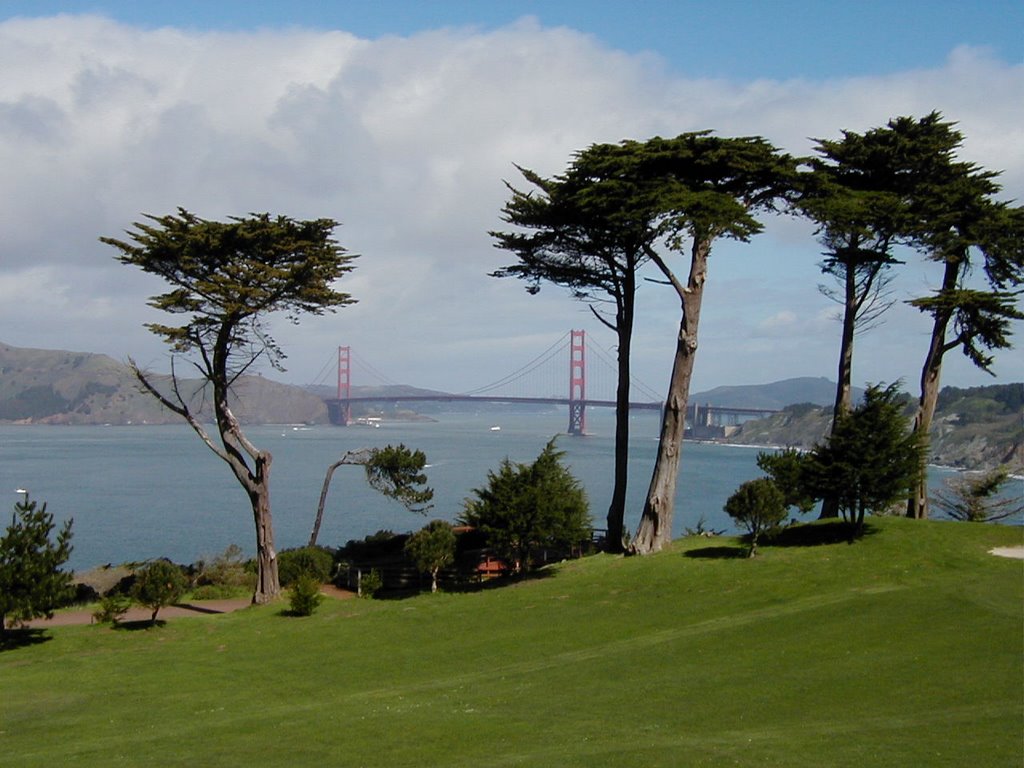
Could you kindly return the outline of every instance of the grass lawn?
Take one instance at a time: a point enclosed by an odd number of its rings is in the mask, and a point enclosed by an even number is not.
[[[645,558],[595,557],[556,566],[542,578],[499,589],[389,601],[327,601],[312,618],[282,617],[287,603],[213,617],[178,619],[145,631],[86,626],[48,629],[45,641],[0,650],[0,754],[4,765],[329,766],[1013,766],[1024,765],[1024,562],[989,556],[989,548],[1024,544],[1021,528],[883,518],[869,520],[870,533],[857,543],[765,547],[750,561],[734,539],[684,539],[668,552]]]

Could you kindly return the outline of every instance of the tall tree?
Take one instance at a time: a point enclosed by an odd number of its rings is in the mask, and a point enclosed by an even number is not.
[[[955,160],[963,140],[962,134],[935,112],[920,121],[931,158],[926,180],[907,196],[912,200],[914,220],[908,241],[943,268],[941,284],[931,295],[914,299],[908,303],[932,317],[932,328],[920,378],[920,393],[913,429],[926,446],[938,399],[944,354],[958,348],[978,368],[992,374],[993,350],[1011,347],[1012,321],[1024,318],[1017,304],[1017,289],[1024,278],[1024,207],[1011,207],[994,199],[1000,188],[995,180],[997,173],[980,169],[976,164]],[[926,473],[922,472],[908,499],[907,517],[927,518],[929,511]],[[975,288],[969,283],[973,262],[981,258],[987,285]]]
[[[657,180],[660,214],[658,235],[670,252],[684,251],[689,240],[689,275],[684,283],[660,251],[648,246],[648,256],[677,295],[682,311],[668,393],[663,414],[657,457],[640,523],[630,548],[633,553],[644,554],[660,550],[671,539],[674,502],[690,383],[698,345],[698,327],[712,244],[722,237],[745,241],[763,228],[754,213],[770,209],[795,188],[796,161],[759,137],[721,138],[704,131],[679,135],[673,139],[654,138],[645,143],[622,142],[622,152],[636,153],[638,160],[633,170],[640,178]]]
[[[0,539],[0,637],[5,633],[8,622],[20,623],[42,616],[51,617],[55,608],[72,595],[70,571],[61,570],[71,554],[72,521],[68,519],[58,531],[55,539],[51,536],[55,528],[53,514],[48,512],[45,503],[40,507],[26,495],[24,500],[16,504],[10,524]]]
[[[212,405],[219,443],[200,420],[195,404],[182,394],[172,361],[171,392],[166,395],[146,372],[130,361],[139,383],[170,410],[181,416],[216,455],[226,462],[249,498],[256,530],[257,582],[253,602],[266,603],[280,593],[270,502],[271,453],[260,449],[248,439],[229,405],[230,386],[261,358],[280,371],[284,354],[267,331],[267,315],[281,310],[294,323],[300,313],[319,315],[355,301],[332,287],[334,281],[353,269],[352,258],[332,237],[337,222],[327,219],[300,221],[264,213],[232,218],[225,222],[205,220],[180,207],[177,213],[159,217],[146,215],[147,222],[135,223],[126,240],[105,237],[100,240],[119,250],[118,260],[163,278],[172,288],[150,299],[150,305],[173,315],[187,315],[184,325],[147,324],[149,329],[164,339],[175,353],[186,355],[212,391]]]
[[[656,180],[642,178],[633,171],[638,153],[617,145],[597,144],[577,153],[565,173],[548,180],[527,169],[518,168],[533,189],[525,192],[508,185],[512,196],[503,209],[503,221],[522,230],[514,232],[492,232],[496,247],[513,252],[520,261],[491,273],[497,277],[515,277],[528,281],[527,290],[536,295],[544,281],[567,287],[575,298],[588,303],[594,316],[617,335],[617,367],[614,481],[607,516],[607,550],[622,552],[625,538],[624,519],[628,478],[630,367],[637,273],[659,235],[658,222],[662,214]]]

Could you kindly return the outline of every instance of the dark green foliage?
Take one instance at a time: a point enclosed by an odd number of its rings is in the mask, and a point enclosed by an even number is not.
[[[1001,493],[1009,478],[1009,470],[1005,467],[999,467],[988,472],[972,476],[953,478],[946,481],[946,491],[938,491],[931,502],[942,512],[954,520],[970,522],[992,522],[1018,516],[1024,513],[1024,508],[1019,495],[1015,498]]]
[[[884,388],[876,385],[868,387],[862,403],[849,413],[842,415],[836,422],[831,435],[825,444],[816,446],[807,456],[807,490],[811,496],[820,499],[833,494],[844,518],[858,529],[862,527],[866,512],[882,513],[906,497],[907,491],[920,476],[923,447],[917,436],[910,432],[898,400],[897,384]]]
[[[793,448],[788,448],[774,453],[759,452],[757,459],[757,466],[767,474],[777,488],[783,495],[785,507],[795,507],[802,513],[810,512],[816,502],[808,492],[806,477],[806,455]]]
[[[39,506],[26,495],[25,499],[15,505],[10,525],[0,540],[0,636],[6,629],[8,623],[19,624],[41,616],[52,617],[53,610],[71,599],[74,593],[71,583],[71,573],[60,570],[71,554],[72,521],[68,519],[58,531],[55,539],[50,538],[55,528],[52,514],[47,512],[45,503]]]
[[[334,569],[334,555],[329,551],[321,547],[307,547],[285,550],[279,553],[278,560],[279,575],[282,586],[289,586],[295,584],[304,576],[309,576],[321,584],[329,582],[332,577]]]
[[[97,609],[93,611],[92,617],[96,623],[108,623],[115,624],[119,622],[124,615],[130,608],[132,604],[131,598],[126,595],[115,594],[103,596],[100,600]]]
[[[423,514],[432,507],[433,489],[424,486],[428,478],[423,470],[426,465],[426,457],[422,451],[409,449],[403,444],[372,449],[370,458],[365,465],[367,481],[371,487],[389,497],[398,501],[411,511]]]
[[[431,574],[432,582],[431,591],[436,593],[438,584],[438,572],[453,561],[456,553],[456,537],[449,522],[442,520],[435,520],[409,537],[405,544],[404,550],[407,556],[414,561],[419,572]]]
[[[785,518],[787,513],[787,506],[784,495],[770,478],[760,478],[745,482],[731,495],[724,506],[724,510],[731,518],[748,531],[750,538],[749,557],[755,554],[759,535],[776,528]]]
[[[319,592],[322,582],[309,573],[304,573],[292,584],[289,595],[290,613],[295,616],[311,616],[323,601],[323,595]]]
[[[136,575],[133,596],[136,601],[152,610],[151,621],[155,622],[160,609],[179,600],[187,588],[187,580],[181,568],[166,560],[155,560],[143,567]]]
[[[956,412],[963,415],[962,403],[985,402],[984,408],[1000,413],[1024,413],[1024,383],[1015,383],[964,388],[948,386],[941,389],[936,403],[939,412]]]
[[[586,495],[581,485],[560,461],[565,452],[557,451],[553,438],[532,464],[521,464],[505,459],[497,472],[489,471],[487,486],[473,490],[476,498],[467,500],[459,521],[482,531],[490,548],[518,574],[532,568],[532,550],[547,547],[569,551],[590,536],[591,526]]]

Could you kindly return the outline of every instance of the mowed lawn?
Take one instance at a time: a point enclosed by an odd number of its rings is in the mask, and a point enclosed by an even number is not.
[[[735,539],[684,539],[669,552],[645,558],[595,557],[554,567],[543,577],[499,589],[381,601],[327,601],[312,618],[283,617],[284,603],[215,617],[177,619],[145,631],[86,626],[51,628],[47,641],[0,651],[0,763],[6,766],[719,766],[1021,766],[1024,756],[1024,562],[988,555],[990,548],[1024,544],[1022,528],[872,518],[869,533],[860,541],[765,547],[755,560],[732,556],[742,550]],[[827,526],[801,526],[809,541],[829,538]]]

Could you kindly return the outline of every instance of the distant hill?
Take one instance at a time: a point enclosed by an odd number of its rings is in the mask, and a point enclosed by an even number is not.
[[[130,369],[108,356],[76,352],[17,348],[0,343],[0,422],[43,424],[159,424],[180,422],[180,418],[162,407],[150,394],[141,391]],[[241,379],[235,387],[233,409],[242,423],[327,423],[327,413],[322,400],[300,388],[275,382],[260,376],[248,376]],[[203,393],[197,380],[183,380],[180,387],[202,412]],[[168,377],[158,377],[164,387]]]
[[[949,386],[941,391],[931,434],[930,461],[937,464],[967,469],[985,469],[1006,463],[1015,471],[1024,471],[1024,427],[1021,422],[1024,405],[1024,383],[1012,383],[962,389]],[[754,445],[789,446],[806,449],[825,439],[831,426],[831,404],[821,407],[808,404],[787,405],[782,412],[767,418],[748,421],[741,426],[740,431],[728,438],[730,442]],[[907,395],[907,418],[914,412],[917,402]]]
[[[721,386],[704,392],[692,393],[689,397],[689,402],[695,404],[742,408],[760,408],[774,410],[779,410],[789,405],[808,403],[820,406],[829,406],[834,402],[836,391],[836,383],[824,377],[799,377],[758,385]],[[854,401],[860,400],[864,390],[854,387],[853,392]]]

